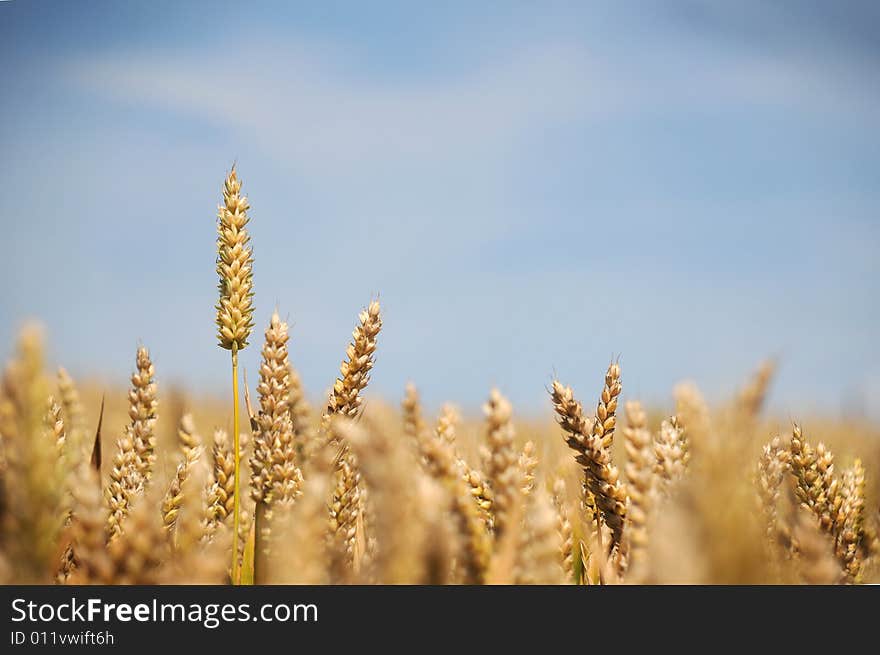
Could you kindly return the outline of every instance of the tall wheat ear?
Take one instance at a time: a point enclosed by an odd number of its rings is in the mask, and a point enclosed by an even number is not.
[[[219,347],[231,351],[233,396],[233,438],[234,482],[232,542],[232,584],[239,584],[240,571],[238,554],[239,550],[241,511],[241,483],[240,460],[242,451],[239,418],[238,353],[248,345],[248,339],[253,328],[253,256],[247,226],[249,219],[247,212],[250,206],[246,196],[241,195],[241,183],[233,166],[224,183],[223,190],[223,201],[218,210],[217,266],[219,298],[216,308]]]

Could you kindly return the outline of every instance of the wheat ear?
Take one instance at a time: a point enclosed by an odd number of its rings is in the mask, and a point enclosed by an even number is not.
[[[377,338],[382,326],[379,300],[374,300],[359,315],[359,323],[352,333],[352,341],[347,349],[346,356],[340,367],[340,376],[335,383],[324,416],[325,424],[333,414],[355,419],[360,413],[363,401],[361,393],[369,381],[369,375],[374,363],[374,356],[377,345]]]
[[[678,424],[677,418],[673,416],[662,421],[660,427],[654,439],[655,471],[657,477],[658,491],[666,492],[670,486],[678,481],[685,475],[689,459],[689,454],[683,432]]]
[[[553,500],[557,516],[557,532],[559,537],[560,559],[566,582],[573,583],[575,573],[573,548],[574,542],[572,525],[569,516],[569,510],[566,485],[564,478],[559,477],[554,483],[553,490]]]
[[[524,445],[518,459],[518,465],[522,482],[522,491],[524,496],[528,497],[534,489],[535,483],[535,476],[539,461],[535,455],[535,445],[533,441],[527,441]]]
[[[292,502],[299,493],[303,481],[301,472],[297,464],[292,422],[290,414],[290,367],[288,359],[288,327],[275,311],[272,316],[265,334],[258,389],[260,409],[256,419],[257,428],[253,445],[251,493],[255,504],[255,522],[256,552],[255,581],[262,581],[260,568],[264,568],[271,509],[274,504]]]
[[[157,418],[157,407],[156,384],[154,378],[154,368],[146,347],[138,347],[136,362],[137,367],[131,378],[131,388],[129,392],[129,416],[131,420],[127,430],[133,444],[135,455],[135,467],[136,473],[145,485],[150,478],[155,461],[155,425]]]
[[[760,506],[764,517],[765,533],[770,542],[786,546],[791,538],[787,527],[783,525],[778,512],[782,487],[786,473],[789,469],[791,454],[783,446],[781,439],[777,436],[764,446],[758,464],[757,484]]]
[[[289,371],[289,410],[293,431],[296,456],[301,465],[305,463],[318,442],[313,421],[312,409],[306,397],[299,374],[291,364]]]
[[[460,537],[461,547],[459,566],[465,584],[483,584],[491,553],[491,543],[487,522],[482,515],[483,509],[475,501],[471,486],[462,474],[461,465],[456,459],[451,445],[438,430],[434,438],[425,440],[423,451],[428,472],[435,479],[446,489],[451,504],[450,509],[457,530]]]
[[[557,515],[554,510],[551,499],[545,490],[540,488],[528,497],[527,509],[517,560],[516,583],[522,584],[558,585],[562,583],[564,574],[559,555],[562,547],[561,536],[557,530]]]
[[[0,381],[0,441],[4,460],[0,468],[0,548],[14,565],[13,581],[28,583],[40,583],[50,580],[57,566],[56,540],[61,527],[61,482],[55,437],[45,423],[45,412],[48,384],[43,375],[44,353],[42,331],[37,325],[28,325],[21,331],[16,355]]]
[[[633,566],[641,566],[644,562],[648,536],[647,526],[652,507],[654,491],[654,473],[655,461],[652,445],[652,436],[647,427],[647,418],[641,404],[635,401],[630,401],[625,404],[626,425],[623,430],[627,460],[625,470],[630,504],[627,513],[628,526],[627,530],[628,556]]]
[[[297,463],[290,409],[290,386],[288,352],[288,325],[274,312],[265,333],[258,389],[260,409],[256,419],[257,428],[253,445],[251,493],[255,502],[268,505],[277,500],[292,500],[298,493],[303,478]]]
[[[744,387],[739,391],[736,401],[736,406],[740,414],[749,420],[754,420],[759,414],[765,403],[769,388],[776,370],[776,363],[772,360],[768,360],[761,363],[754,375]]]
[[[253,258],[247,226],[249,219],[247,212],[249,205],[247,197],[241,195],[241,184],[233,167],[225,180],[223,190],[223,204],[218,208],[217,269],[219,280],[219,299],[216,307],[217,313],[218,341],[221,348],[231,351],[233,396],[233,443],[234,477],[232,567],[232,580],[234,585],[239,583],[239,562],[238,558],[241,508],[240,476],[241,442],[239,421],[238,354],[248,344],[247,340],[253,328]]]
[[[485,464],[485,471],[492,489],[494,527],[496,538],[500,538],[506,529],[511,527],[511,512],[514,502],[522,487],[522,477],[518,464],[518,456],[514,447],[514,430],[512,422],[512,408],[509,402],[497,389],[492,389],[488,402],[482,407],[486,418],[486,443],[488,450],[488,458]]]
[[[186,451],[183,461],[178,464],[174,477],[169,485],[161,504],[161,510],[164,527],[173,543],[175,536],[178,516],[184,501],[184,488],[192,470],[199,463],[203,450],[201,446],[197,446]]]
[[[860,460],[856,459],[851,468],[844,471],[842,476],[841,493],[842,501],[840,509],[839,527],[836,546],[836,554],[849,578],[857,582],[865,557],[865,542],[864,519],[865,495],[865,471]]]
[[[192,450],[200,446],[202,441],[201,436],[197,433],[194,421],[191,414],[185,413],[179,419],[177,432],[178,442],[185,459]]]
[[[583,468],[585,477],[586,489],[595,501],[597,513],[611,532],[612,548],[619,547],[622,540],[627,500],[627,495],[616,468],[612,465],[609,451],[602,443],[609,429],[604,425],[596,428],[597,420],[591,428],[583,413],[582,405],[574,397],[572,390],[555,380],[552,386],[551,395],[558,421],[566,435],[566,443],[576,452],[575,459]],[[597,530],[597,535],[601,535],[601,530]]]
[[[381,310],[378,300],[374,300],[358,315],[358,323],[352,334],[352,341],[346,349],[346,359],[340,364],[340,377],[336,380],[322,419],[322,427],[326,433],[333,432],[329,428],[332,417],[337,416],[353,419],[361,415],[363,400],[361,393],[368,383],[370,371],[373,367],[378,335],[382,327]],[[360,565],[361,545],[357,538],[359,526],[363,527],[362,494],[357,459],[348,447],[348,443],[339,433],[331,438],[339,448],[337,480],[331,504],[331,525],[345,546],[346,556],[356,570]]]
[[[712,426],[708,406],[697,386],[689,381],[676,385],[673,391],[676,407],[676,417],[678,424],[689,446],[699,454],[712,446]]]
[[[57,380],[62,416],[65,426],[65,435],[67,443],[67,452],[71,454],[70,459],[73,460],[80,456],[80,451],[85,448],[87,444],[83,443],[85,432],[85,425],[84,412],[78,391],[73,380],[65,368],[59,368],[57,372]]]
[[[456,427],[459,421],[459,414],[457,410],[453,405],[446,403],[441,408],[435,430],[437,435],[454,448],[456,440]]]

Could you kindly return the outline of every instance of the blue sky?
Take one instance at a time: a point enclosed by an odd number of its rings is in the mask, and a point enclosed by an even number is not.
[[[54,360],[78,374],[124,380],[139,342],[152,348],[160,377],[208,392],[225,390],[228,360],[217,347],[213,329],[215,216],[222,179],[234,159],[251,200],[258,326],[261,330],[276,305],[292,324],[291,356],[314,397],[328,389],[360,307],[380,293],[386,316],[372,389],[394,399],[411,378],[432,406],[448,399],[473,408],[497,384],[524,413],[546,409],[545,387],[555,373],[589,399],[597,394],[608,359],[620,355],[626,391],[651,403],[668,403],[673,383],[692,378],[713,398],[724,397],[764,356],[776,355],[782,364],[772,403],[782,413],[860,408],[880,416],[880,355],[878,344],[880,141],[880,12],[873,3],[796,2],[436,3],[0,2],[0,56],[4,70],[0,129],[4,255],[0,260],[0,356],[8,355],[16,328],[30,316],[46,323]],[[260,337],[243,357],[254,379]]]

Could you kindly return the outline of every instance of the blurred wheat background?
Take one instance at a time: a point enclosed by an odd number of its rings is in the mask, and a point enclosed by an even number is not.
[[[855,582],[875,579],[880,361],[873,326],[879,322],[877,250],[879,13],[872,3],[684,3],[646,8],[643,3],[446,3],[442,8],[396,3],[252,3],[53,3],[16,1],[0,4],[0,55],[7,69],[0,130],[5,186],[0,207],[7,247],[0,264],[0,360],[8,362],[3,391],[3,580],[22,581],[197,581],[380,582]],[[217,268],[215,205],[238,211],[218,185],[235,161],[246,178],[254,262],[244,259],[236,225],[228,228],[228,269]],[[342,350],[358,314],[381,302],[381,335],[369,355]],[[233,508],[236,424],[240,426],[239,512]],[[218,275],[231,307],[225,318],[216,311]],[[242,397],[231,403],[229,365],[215,322]]]

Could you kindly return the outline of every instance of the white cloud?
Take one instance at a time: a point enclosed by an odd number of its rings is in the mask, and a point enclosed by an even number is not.
[[[76,79],[88,88],[123,101],[146,102],[173,111],[183,112],[242,132],[255,139],[278,158],[306,171],[326,173],[370,163],[406,165],[416,162],[502,151],[525,134],[534,134],[553,122],[585,116],[602,105],[601,98],[590,92],[597,86],[588,69],[585,52],[579,47],[550,46],[524,50],[507,61],[485,64],[458,78],[396,82],[351,75],[341,63],[339,54],[322,47],[264,47],[222,64],[222,56],[178,54],[170,55],[133,54],[119,57],[81,61],[72,69]]]
[[[496,58],[478,62],[467,73],[418,79],[386,79],[357,73],[357,60],[342,48],[313,43],[245,45],[231,58],[226,51],[165,53],[139,52],[78,60],[70,71],[76,82],[95,92],[126,102],[146,103],[176,112],[183,112],[234,131],[258,143],[281,162],[306,175],[343,174],[364,166],[405,170],[412,166],[447,165],[454,160],[505,157],[527,138],[539,137],[546,128],[564,122],[584,122],[629,114],[652,114],[684,108],[700,110],[741,105],[790,107],[799,111],[850,111],[868,93],[829,62],[809,61],[802,52],[758,53],[719,49],[698,41],[667,42],[649,56],[614,58],[614,51],[604,51],[601,58],[579,43],[526,45],[503,60]]]

